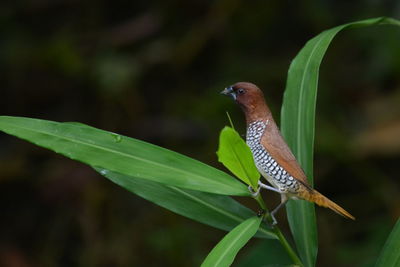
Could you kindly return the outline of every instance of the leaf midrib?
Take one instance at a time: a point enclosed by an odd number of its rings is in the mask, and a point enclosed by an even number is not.
[[[311,60],[319,44],[323,40],[322,36],[314,45],[308,57],[303,73],[300,88],[299,99],[297,107],[298,112],[297,119],[297,128],[298,130],[296,147],[297,151],[297,160],[301,163],[301,154],[298,152],[301,151],[301,142],[303,135],[300,127],[304,112],[304,109],[301,109],[300,107],[303,100],[303,96],[305,80],[307,75]],[[302,221],[301,225],[303,236],[307,231],[306,223],[306,219],[304,215],[306,210],[305,208],[305,204],[302,204],[301,220]],[[301,238],[304,248],[310,248],[306,238]],[[307,255],[307,259],[311,258],[310,249],[305,249],[304,251]]]
[[[297,129],[300,129],[301,123],[299,122],[303,121],[301,119],[303,116],[303,109],[300,108],[301,104],[303,100],[304,85],[305,81],[305,77],[307,76],[310,63],[312,56],[317,48],[319,43],[324,39],[320,38],[315,44],[312,50],[311,51],[310,55],[307,60],[302,77],[300,89],[299,99],[297,107],[298,112],[297,123]],[[297,152],[301,150],[301,146],[300,146],[302,138],[302,131],[298,131],[297,140],[296,146]],[[297,156],[297,157],[301,157],[300,156],[299,152]],[[300,158],[297,159],[300,161]]]
[[[247,231],[250,228],[258,221],[254,220],[255,221],[249,224],[249,225],[244,228],[243,229],[236,237],[226,248],[220,256],[218,260],[216,262],[215,266],[219,266],[219,264],[224,258],[228,252],[240,239]]]
[[[230,146],[232,150],[234,156],[236,160],[236,161],[240,163],[240,166],[244,173],[247,177],[246,178],[248,179],[246,179],[249,184],[253,186],[252,183],[251,179],[250,181],[250,176],[243,164],[243,163],[239,157],[238,157],[236,149],[235,149],[236,147],[234,142],[232,142],[231,146]],[[245,144],[246,146],[248,145],[246,144]]]
[[[51,136],[57,138],[66,140],[73,143],[77,143],[91,147],[101,150],[114,153],[123,156],[125,156],[134,160],[138,160],[147,163],[151,164],[181,173],[185,175],[193,176],[199,178],[203,180],[207,178],[204,177],[197,174],[180,169],[175,168],[167,165],[162,164],[158,162],[152,161],[119,151],[104,147],[93,144],[76,139],[69,138],[65,136],[60,135],[56,135],[50,132],[46,132],[38,130],[32,130],[32,128],[29,128],[23,127],[17,124],[12,124],[5,122],[3,122],[3,124],[10,125],[13,127],[22,129],[28,131],[39,133],[45,135]],[[217,184],[221,185],[225,187],[226,187],[224,183],[218,183],[217,181]],[[206,181],[211,181],[215,183],[216,183],[216,180],[213,180],[209,179]]]

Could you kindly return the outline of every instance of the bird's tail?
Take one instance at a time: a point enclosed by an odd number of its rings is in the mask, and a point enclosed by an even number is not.
[[[338,214],[342,216],[350,219],[355,220],[355,217],[338,205],[317,191],[312,189],[313,190],[302,190],[302,191],[299,195],[299,197],[308,201],[313,202],[320,206],[328,208],[332,210]]]

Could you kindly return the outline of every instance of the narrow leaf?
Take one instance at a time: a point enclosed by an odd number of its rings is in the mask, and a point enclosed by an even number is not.
[[[386,24],[390,24],[400,26],[400,21],[389,18],[375,18],[342,25],[325,31],[312,39],[305,45],[292,62],[288,72],[288,76],[281,114],[281,127],[283,135],[308,177],[310,184],[313,185],[313,154],[315,123],[315,111],[319,69],[323,57],[332,40],[338,32],[346,28]],[[298,250],[303,262],[307,266],[315,266],[317,251],[317,238],[315,212],[313,204],[303,201],[290,201],[287,206],[288,219]]]
[[[247,184],[252,186],[255,190],[258,186],[258,182],[260,175],[255,165],[250,149],[245,142],[235,130],[229,127],[224,127],[220,134],[219,143],[219,148],[217,152],[218,157],[219,161],[235,175]]]
[[[201,266],[204,267],[219,267],[230,266],[239,251],[254,235],[257,231],[261,222],[262,218],[260,217],[252,217],[243,222],[226,235],[213,249],[208,255],[204,261]]]
[[[396,267],[400,266],[400,219],[398,219],[398,220],[392,231],[389,236],[383,248],[375,266],[378,267]]]
[[[180,154],[142,141],[105,131],[77,123],[61,123],[43,120],[19,117],[0,116],[0,130],[56,152],[89,165],[98,167],[130,176],[184,188],[219,194],[248,196],[249,192],[244,184],[225,173],[205,164]]]
[[[254,212],[228,196],[212,194],[180,188],[142,179],[120,174],[103,169],[94,168],[101,174],[115,183],[147,200],[181,215],[197,221],[220,229],[229,231],[250,216],[254,216]],[[263,238],[276,238],[276,236],[266,224],[262,223],[260,228],[256,236]]]

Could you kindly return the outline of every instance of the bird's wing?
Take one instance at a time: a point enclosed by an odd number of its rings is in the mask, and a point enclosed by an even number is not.
[[[296,179],[306,186],[310,188],[309,183],[305,174],[292,152],[286,143],[277,127],[274,123],[270,123],[266,128],[262,137],[261,138],[261,143],[265,148],[274,160],[285,170]]]

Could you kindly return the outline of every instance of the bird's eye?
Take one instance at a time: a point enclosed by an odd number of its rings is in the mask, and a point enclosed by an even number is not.
[[[238,94],[242,94],[246,92],[245,91],[243,88],[239,88],[237,91]]]

